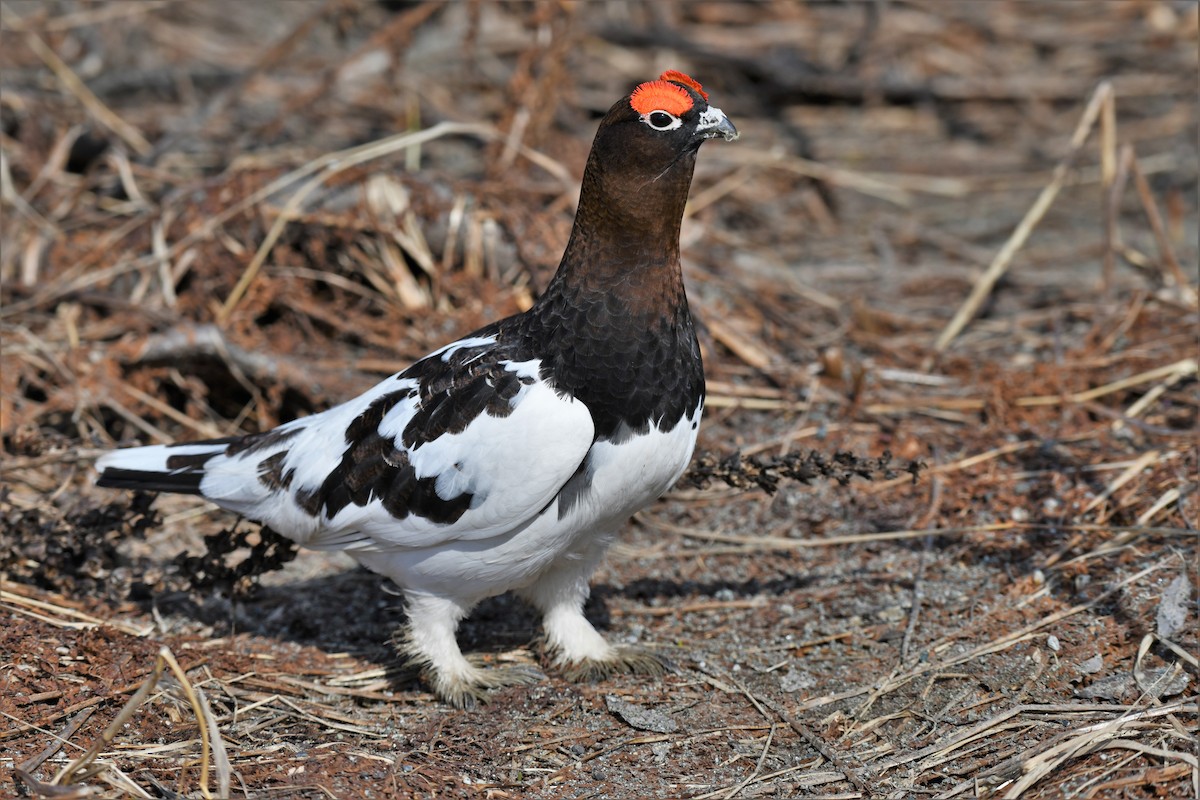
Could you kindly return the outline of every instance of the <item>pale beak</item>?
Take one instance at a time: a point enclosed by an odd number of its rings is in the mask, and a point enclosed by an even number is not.
[[[697,134],[704,139],[722,137],[727,141],[737,140],[739,133],[735,127],[721,110],[715,107],[709,106],[700,116],[696,129]]]

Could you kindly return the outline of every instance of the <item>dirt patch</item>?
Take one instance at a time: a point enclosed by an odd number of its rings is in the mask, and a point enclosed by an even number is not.
[[[1196,795],[1197,379],[1197,6],[1184,3],[597,4],[367,3],[42,4],[5,3],[0,108],[3,154],[0,556],[0,786],[26,797],[189,797],[740,798],[749,797],[1179,797]],[[631,86],[671,65],[695,75],[744,134],[739,143],[702,152],[682,237],[690,304],[702,325],[709,403],[691,478],[634,520],[595,579],[588,614],[613,640],[656,644],[676,663],[673,673],[574,685],[545,663],[533,612],[508,596],[485,602],[461,628],[462,647],[491,661],[539,664],[547,680],[466,712],[443,707],[397,664],[388,641],[404,616],[394,589],[339,556],[301,552],[192,498],[135,496],[94,489],[90,460],[112,445],[259,431],[343,399],[454,337],[529,305],[558,263],[596,118]]]

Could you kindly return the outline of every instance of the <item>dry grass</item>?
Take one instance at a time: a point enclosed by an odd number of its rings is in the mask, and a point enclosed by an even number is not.
[[[532,4],[218,3],[3,4],[1,411],[0,543],[0,784],[30,797],[911,797],[1200,797],[1196,742],[1197,200],[1196,6],[1150,0],[1101,4],[791,3]],[[617,636],[644,637],[671,650],[680,670],[657,682],[631,676],[579,687],[555,677],[470,714],[443,708],[394,666],[383,642],[400,617],[393,595],[340,560],[291,554],[189,498],[146,502],[93,489],[89,460],[119,442],[176,440],[257,430],[337,401],[456,335],[527,306],[553,270],[567,232],[594,116],[634,83],[671,65],[695,73],[745,134],[737,146],[705,148],[683,230],[687,281],[702,322],[710,395],[695,479],[637,518],[598,577],[592,613]],[[528,612],[504,599],[486,604],[463,630],[464,645],[496,660],[536,660]],[[921,475],[882,473],[916,460]]]

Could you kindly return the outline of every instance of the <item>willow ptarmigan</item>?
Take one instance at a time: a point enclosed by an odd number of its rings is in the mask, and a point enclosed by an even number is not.
[[[681,279],[679,231],[699,146],[708,138],[736,139],[737,130],[692,77],[670,70],[617,102],[601,121],[586,165],[575,223],[557,273],[533,307],[445,346],[349,402],[265,432],[227,439],[122,449],[99,458],[100,486],[198,494],[311,548],[345,550],[364,566],[395,581],[404,591],[409,622],[402,650],[419,665],[439,696],[456,705],[469,705],[495,688],[535,680],[533,670],[482,668],[465,659],[456,641],[456,627],[480,600],[512,589],[542,612],[545,635],[556,664],[577,677],[662,668],[652,652],[607,643],[582,614],[590,576],[623,522],[665,492],[683,473],[693,451],[705,393],[701,358]]]

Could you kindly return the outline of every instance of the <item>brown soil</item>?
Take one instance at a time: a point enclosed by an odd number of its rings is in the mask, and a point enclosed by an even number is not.
[[[365,2],[46,3],[6,1],[0,50],[3,165],[0,564],[0,794],[35,797],[572,798],[1190,797],[1197,795],[1197,239],[1197,5],[1191,2],[1019,3],[463,3]],[[462,646],[491,660],[542,663],[548,678],[469,712],[445,708],[397,666],[387,640],[404,617],[394,590],[340,556],[300,552],[194,499],[98,491],[89,462],[112,445],[256,431],[343,399],[458,334],[527,306],[556,267],[596,119],[617,96],[668,66],[693,73],[744,133],[740,142],[704,148],[683,233],[689,297],[704,330],[709,406],[692,476],[630,524],[595,580],[589,614],[615,640],[654,643],[675,660],[676,672],[573,685],[544,663],[532,613],[510,597],[487,601],[462,628]],[[433,129],[422,142],[387,137]],[[1029,214],[1033,235],[1012,240]]]

